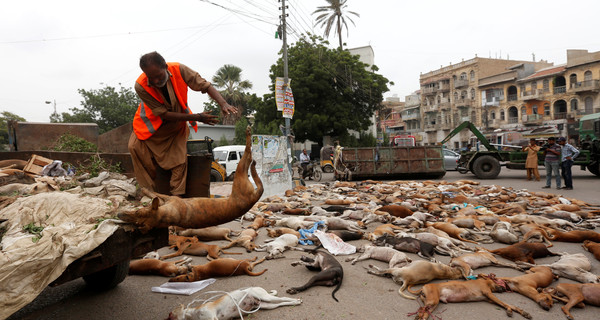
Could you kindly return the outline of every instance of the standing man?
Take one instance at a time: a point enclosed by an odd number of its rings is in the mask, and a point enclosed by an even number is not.
[[[301,154],[300,155],[300,163],[303,170],[302,177],[302,179],[305,179],[306,176],[308,176],[308,165],[310,162],[310,158],[308,154],[307,153],[306,149],[303,149]]]
[[[215,88],[195,71],[182,64],[174,62],[166,63],[165,59],[157,52],[151,52],[143,55],[140,59],[139,65],[143,72],[136,81],[134,88],[141,101],[133,120],[133,132],[129,139],[128,148],[131,154],[136,178],[140,186],[156,191],[155,180],[157,167],[171,171],[170,188],[171,195],[181,196],[185,194],[187,170],[187,151],[186,144],[189,134],[188,122],[197,132],[197,121],[212,125],[218,122],[217,117],[206,112],[200,113],[193,113],[188,106],[187,99],[188,88],[206,93],[220,105],[223,114],[237,113],[237,109],[229,105]]]
[[[561,177],[559,171],[560,160],[561,152],[561,147],[555,143],[555,138],[551,136],[548,140],[547,145],[544,146],[545,160],[544,164],[546,168],[546,185],[541,188],[551,188],[552,173],[554,172],[555,177],[556,181],[556,185],[557,189],[561,189]]]
[[[572,173],[571,169],[575,158],[579,155],[580,151],[574,147],[570,144],[566,142],[566,138],[560,137],[558,140],[558,144],[562,147],[561,152],[561,169],[562,177],[565,183],[564,190],[573,190],[572,177]]]
[[[527,171],[527,180],[530,181],[535,176],[536,181],[540,181],[540,177],[538,169],[538,152],[541,147],[537,145],[535,138],[531,138],[528,146],[523,148],[523,150],[528,152],[526,160],[525,167]]]

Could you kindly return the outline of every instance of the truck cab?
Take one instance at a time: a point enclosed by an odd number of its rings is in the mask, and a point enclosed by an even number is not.
[[[244,145],[231,145],[225,146],[217,147],[213,149],[214,158],[219,164],[225,168],[226,172],[227,180],[233,180],[235,175],[235,171],[240,160],[244,153],[245,147]]]

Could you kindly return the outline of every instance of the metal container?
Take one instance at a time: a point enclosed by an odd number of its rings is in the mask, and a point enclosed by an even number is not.
[[[344,148],[342,152],[342,161],[348,170],[348,180],[353,180],[369,178],[398,179],[433,178],[442,178],[446,172],[443,165],[443,154],[441,146],[415,146],[413,147],[387,147],[365,148]]]

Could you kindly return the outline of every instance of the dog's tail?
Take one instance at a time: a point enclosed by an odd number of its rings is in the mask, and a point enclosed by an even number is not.
[[[336,277],[337,286],[336,287],[332,292],[332,298],[337,302],[339,302],[339,300],[335,297],[335,293],[340,289],[342,283],[343,277],[343,275],[338,275],[340,276]]]

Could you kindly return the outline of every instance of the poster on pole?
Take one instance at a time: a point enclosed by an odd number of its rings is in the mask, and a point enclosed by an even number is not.
[[[277,77],[276,80],[275,88],[276,92],[276,99],[277,111],[283,111],[284,107],[284,105],[285,95],[283,86],[284,84],[284,78],[282,77]],[[288,78],[288,86],[290,85],[291,81],[292,80]]]
[[[282,117],[292,119],[295,109],[294,99],[291,87],[288,85],[286,88],[285,93],[284,104],[283,113]]]

